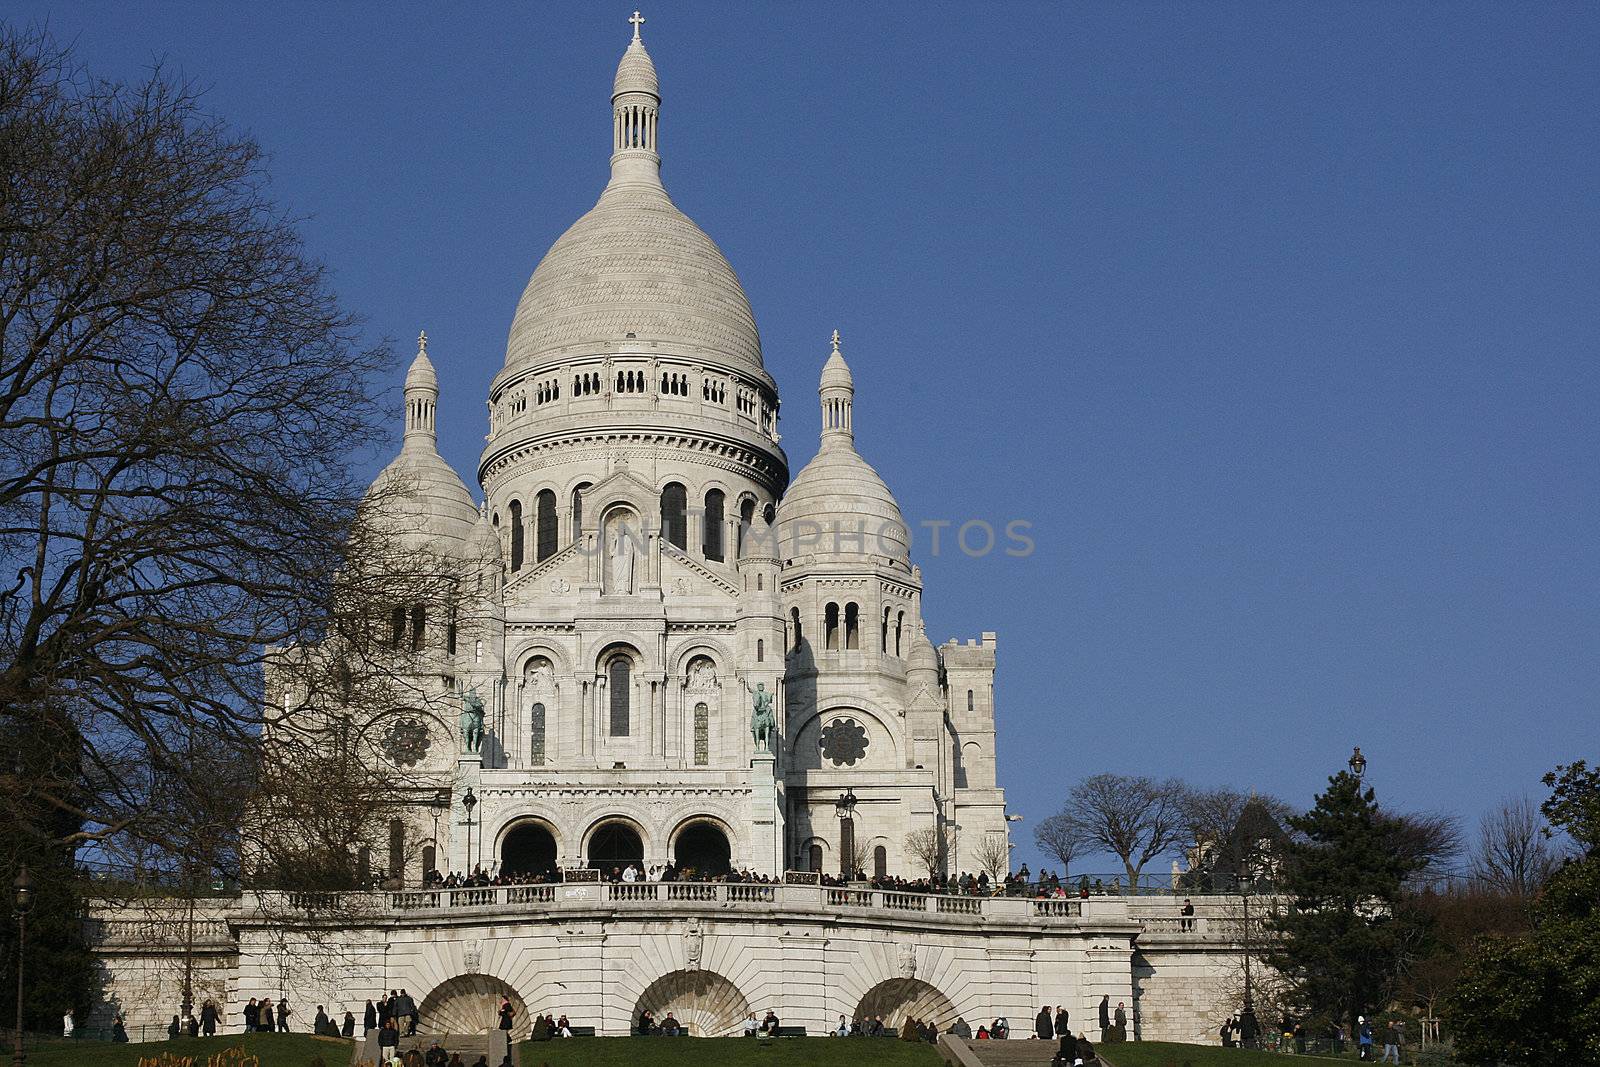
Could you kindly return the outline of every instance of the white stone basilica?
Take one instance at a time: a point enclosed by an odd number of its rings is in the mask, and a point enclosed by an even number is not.
[[[611,175],[596,204],[555,242],[530,278],[512,320],[504,366],[489,386],[489,432],[478,470],[484,506],[435,451],[435,413],[440,383],[424,341],[405,381],[405,443],[377,484],[408,493],[401,521],[433,558],[459,559],[463,594],[486,623],[468,640],[449,640],[438,605],[421,606],[417,681],[441,705],[472,689],[486,705],[486,741],[478,754],[423,716],[406,723],[388,749],[398,780],[414,790],[418,817],[406,828],[405,881],[416,884],[427,860],[453,870],[677,864],[712,874],[731,866],[774,876],[788,868],[914,875],[927,870],[904,850],[909,830],[946,827],[949,867],[975,870],[978,842],[1007,836],[994,766],[993,635],[936,650],[923,632],[921,571],[909,560],[907,529],[892,493],[853,445],[851,377],[836,336],[821,373],[822,433],[819,451],[792,481],[777,431],[779,395],[764,365],[755,318],[734,271],[712,240],[674,205],[661,181],[659,80],[636,25],[614,79]],[[751,712],[755,690],[775,695],[775,743],[756,745]],[[434,845],[423,808],[445,793],[454,812]],[[469,843],[460,804],[469,788],[478,804]],[[841,821],[834,806],[845,791],[857,798],[852,819]],[[425,752],[411,734],[430,729]]]
[[[1129,1004],[1134,1036],[1206,1040],[1228,1010],[1240,931],[1227,900],[1202,900],[1191,918],[1169,897],[974,897],[822,885],[797,871],[921,874],[907,836],[944,830],[943,868],[974,872],[1006,849],[1007,821],[995,777],[994,636],[934,648],[923,631],[921,578],[895,498],[854,446],[851,377],[836,336],[821,370],[821,447],[793,481],[777,436],[778,399],[746,295],[718,247],[671,202],[660,180],[658,80],[636,22],[613,87],[611,176],[596,205],[558,239],[532,275],[513,318],[504,367],[489,386],[489,437],[478,468],[482,505],[435,449],[439,377],[423,343],[405,381],[404,445],[373,486],[403,546],[450,572],[450,602],[394,605],[392,645],[412,652],[419,711],[395,719],[376,748],[410,813],[373,832],[373,867],[387,878],[381,890],[303,894],[251,889],[199,903],[160,897],[97,901],[88,919],[105,989],[95,1025],[123,1012],[132,1031],[159,1038],[186,995],[216,1000],[233,1023],[248,998],[288,998],[303,1029],[320,1003],[336,1016],[394,988],[417,999],[428,1034],[492,1030],[499,996],[512,1001],[520,1037],[534,1012],[562,1013],[602,1034],[625,1034],[640,1011],[673,1012],[697,1036],[734,1034],[752,1010],[822,1034],[843,1017],[982,1022],[1006,1015],[1022,1035],[1040,1004],[1063,1005],[1086,1030],[1102,998]],[[634,861],[712,875],[733,866],[774,881],[597,883],[572,872]],[[447,889],[422,885],[425,870],[481,867],[514,872],[569,871],[565,881]],[[773,731],[758,738],[751,710],[770,693]],[[461,710],[482,701],[481,733]]]

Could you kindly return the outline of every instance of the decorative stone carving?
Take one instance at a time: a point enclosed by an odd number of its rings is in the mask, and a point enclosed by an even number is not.
[[[702,657],[697,657],[690,665],[687,677],[686,689],[691,692],[698,693],[711,692],[717,688],[718,682],[715,667],[709,659]]]
[[[703,933],[697,921],[692,921],[685,933],[686,962],[688,969],[695,970],[700,969],[703,945]]]
[[[463,950],[463,968],[466,973],[479,973],[481,969],[483,941],[479,940],[467,942]]]
[[[897,954],[898,972],[901,977],[907,979],[912,979],[916,977],[916,947],[912,944],[902,944],[898,947]]]

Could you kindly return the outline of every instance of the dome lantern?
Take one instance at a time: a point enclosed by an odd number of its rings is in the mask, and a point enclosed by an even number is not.
[[[418,337],[418,351],[406,375],[404,386],[405,421],[403,447],[412,447],[416,444],[425,444],[431,448],[436,441],[436,407],[439,394],[438,378],[427,352],[427,335],[423,330]]]
[[[848,444],[853,441],[852,413],[853,401],[853,377],[840,351],[841,340],[839,332],[836,328],[831,337],[832,351],[825,364],[820,378],[819,393],[822,410],[822,425],[821,446],[825,448],[836,442]]]
[[[640,30],[646,19],[636,10],[629,21],[633,24],[634,36],[619,63],[613,87],[613,153],[611,159],[612,181],[641,181],[659,184],[660,163],[658,131],[661,98],[658,77],[652,60],[643,44]]]

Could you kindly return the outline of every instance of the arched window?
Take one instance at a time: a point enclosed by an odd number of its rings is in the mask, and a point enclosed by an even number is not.
[[[760,663],[764,661],[764,640],[758,638],[756,644],[756,662]]]
[[[821,872],[823,859],[823,851],[820,843],[812,843],[808,849],[808,869],[813,872]]]
[[[756,504],[754,498],[745,498],[740,505],[740,521],[738,529],[738,541],[737,550],[740,557],[744,557],[749,531],[754,519]]]
[[[792,646],[793,650],[798,651],[801,645],[803,638],[801,616],[799,608],[791,608]]]
[[[856,650],[860,649],[859,624],[859,612],[858,605],[854,603],[848,603],[845,608],[845,649],[850,650]]]
[[[578,542],[582,535],[583,507],[581,495],[591,487],[591,483],[583,482],[574,488],[572,495],[572,531],[571,536],[574,543]]]
[[[889,630],[891,610],[889,607],[885,607],[883,613],[881,635],[881,651],[886,654],[889,652]]]
[[[404,645],[407,625],[405,608],[396,606],[391,613],[391,636],[390,643],[392,649],[401,649]]]
[[[388,876],[392,878],[399,878],[403,876],[403,862],[405,842],[405,829],[403,821],[398,817],[389,819],[389,853]]]
[[[694,711],[694,766],[707,766],[709,762],[709,706],[704,702],[696,704]]]
[[[830,602],[826,605],[824,619],[825,649],[831,651],[839,649],[839,604]]]
[[[723,532],[725,495],[722,490],[713,488],[705,494],[703,522],[703,555],[708,560],[720,562],[724,560]]]
[[[543,489],[536,496],[536,561],[543,561],[556,553],[558,545],[558,531],[556,511],[556,496],[552,490]]]
[[[436,869],[436,846],[431,843],[423,848],[421,865],[422,871],[422,877],[419,881],[419,885],[426,885],[431,872]]]
[[[524,531],[522,519],[522,504],[514,499],[509,505],[510,541],[510,567],[513,572],[520,570],[523,562],[524,548]]]
[[[969,689],[966,694],[967,710],[970,713],[974,711],[974,691]]]
[[[626,655],[616,655],[610,662],[608,668],[609,702],[610,719],[609,734],[614,737],[627,737],[630,732],[631,692],[631,662]]]
[[[897,613],[894,629],[894,655],[899,658],[902,654],[902,638],[904,619],[904,611]]]
[[[685,487],[678,483],[670,483],[662,489],[660,501],[661,513],[661,531],[664,538],[679,549],[687,550],[687,500]]]
[[[543,766],[546,761],[546,709],[543,703],[537,702],[532,705],[530,723],[530,735],[531,741],[530,760],[531,766]]]
[[[411,607],[411,647],[413,651],[419,651],[424,647],[426,630],[426,610],[424,605],[416,604]]]
[[[873,862],[874,878],[884,880],[887,876],[887,854],[885,846],[879,845],[873,849]]]

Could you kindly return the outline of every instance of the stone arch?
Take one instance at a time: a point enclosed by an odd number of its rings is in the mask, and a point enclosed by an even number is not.
[[[720,818],[707,814],[695,814],[681,820],[674,828],[669,836],[669,850],[675,863],[681,868],[686,864],[694,868],[700,876],[717,876],[732,868],[735,851],[735,837],[728,825]],[[710,855],[707,850],[716,851],[716,841],[710,837],[711,832],[720,836],[723,850],[715,855]],[[680,845],[692,850],[688,857],[680,852]],[[718,863],[707,863],[706,859],[716,859]],[[714,869],[719,863],[722,870]]]
[[[833,763],[821,758],[819,745],[821,728],[834,718],[854,718],[866,727],[869,737],[866,759],[857,765],[898,768],[902,766],[901,743],[895,729],[891,727],[889,718],[864,701],[836,702],[839,698],[828,698],[828,706],[789,718],[790,750],[793,769],[833,769]]]
[[[607,815],[596,820],[584,833],[581,848],[581,861],[584,866],[594,867],[599,863],[608,868],[621,865],[624,860],[636,860],[642,864],[645,857],[652,854],[651,841],[644,827],[632,818],[622,815]],[[632,835],[638,841],[638,856],[633,856],[631,845],[626,854],[607,855],[598,859],[592,855],[597,845],[623,844],[619,830]]]
[[[631,1014],[635,1021],[643,1011],[651,1011],[658,1022],[670,1011],[679,1022],[688,1026],[690,1034],[697,1037],[729,1037],[741,1033],[744,1020],[750,1012],[749,1001],[733,982],[716,972],[701,970],[677,970],[656,979],[640,995]]]
[[[941,1031],[947,1030],[959,1015],[949,998],[932,985],[919,979],[902,977],[881,981],[866,991],[858,1003],[854,1018],[869,1019],[882,1015],[886,1027],[898,1028],[908,1019],[935,1022]]]
[[[514,818],[501,827],[496,837],[494,852],[500,859],[502,869],[510,873],[547,873],[558,868],[563,854],[563,840],[560,832],[553,822],[542,817],[525,815]],[[548,857],[544,854],[546,850],[535,838],[540,834],[549,838]],[[534,866],[518,861],[536,859],[542,862]]]
[[[542,657],[550,661],[557,675],[558,685],[561,678],[571,673],[571,662],[565,651],[553,642],[538,640],[520,646],[511,659],[514,669],[507,675],[514,680],[523,677],[533,659]]]
[[[514,1009],[513,1034],[524,1033],[531,1028],[531,1017],[522,996],[510,984],[494,976],[479,974],[462,974],[447,980],[434,987],[421,1002],[419,1031],[432,1034],[474,1034],[483,1033],[498,1026],[498,1007],[501,996],[508,997]]]
[[[717,640],[701,637],[696,638],[675,651],[669,658],[669,671],[680,681],[686,681],[689,665],[698,657],[704,657],[711,660],[718,673],[720,679],[726,680],[729,674],[728,665],[733,662],[733,658],[724,644]]]

